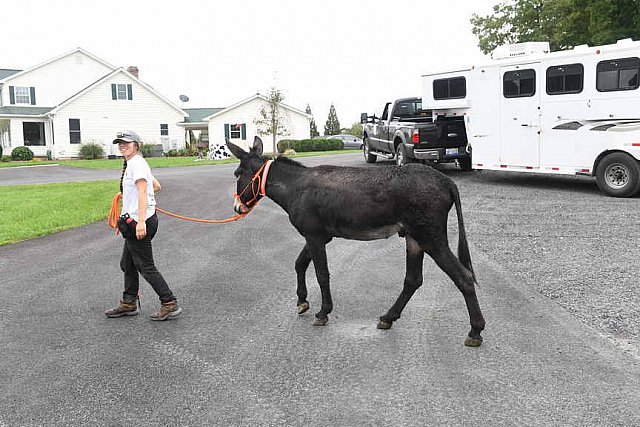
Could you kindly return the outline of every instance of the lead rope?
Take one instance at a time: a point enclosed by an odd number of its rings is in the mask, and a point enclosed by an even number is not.
[[[233,194],[234,198],[240,200],[241,195],[245,193],[250,187],[254,197],[245,204],[250,207],[256,206],[259,201],[257,197],[261,195],[266,196],[266,177],[273,161],[268,159],[261,167],[252,178],[251,182],[242,190],[240,194]],[[108,223],[109,227],[114,228],[116,236],[119,232],[117,226],[120,209],[120,202],[122,198],[122,178],[127,165],[125,161],[121,178],[121,192],[116,193],[112,200],[110,211],[108,217]],[[246,216],[250,211],[232,216],[228,218],[220,220],[201,219],[184,216],[170,212],[160,208],[156,207],[156,210],[169,216],[181,219],[195,222],[216,224],[234,222]],[[257,180],[257,192],[253,185]]]

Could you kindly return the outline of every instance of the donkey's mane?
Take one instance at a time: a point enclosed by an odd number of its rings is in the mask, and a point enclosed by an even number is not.
[[[284,156],[278,156],[275,160],[275,162],[288,164],[289,165],[298,167],[303,168],[307,168],[303,164],[288,157]]]

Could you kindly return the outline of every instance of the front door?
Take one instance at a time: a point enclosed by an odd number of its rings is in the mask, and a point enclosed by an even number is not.
[[[531,168],[538,168],[540,163],[540,92],[544,87],[540,82],[542,81],[539,70],[539,63],[533,63],[514,66],[501,67],[502,91],[500,106],[500,161],[501,165]]]

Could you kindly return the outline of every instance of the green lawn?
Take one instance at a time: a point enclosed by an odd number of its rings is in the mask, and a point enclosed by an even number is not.
[[[7,186],[0,186],[0,246],[84,225],[106,219],[108,215],[112,197],[118,190],[118,180],[104,180],[101,181],[27,185]]]

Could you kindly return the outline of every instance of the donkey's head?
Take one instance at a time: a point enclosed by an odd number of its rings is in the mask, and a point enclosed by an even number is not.
[[[248,153],[240,147],[232,143],[227,138],[226,143],[232,154],[240,160],[238,168],[234,171],[237,181],[237,187],[234,204],[234,211],[240,214],[248,213],[262,196],[260,193],[261,176],[266,160],[262,158],[263,148],[262,140],[256,135],[253,144]]]

